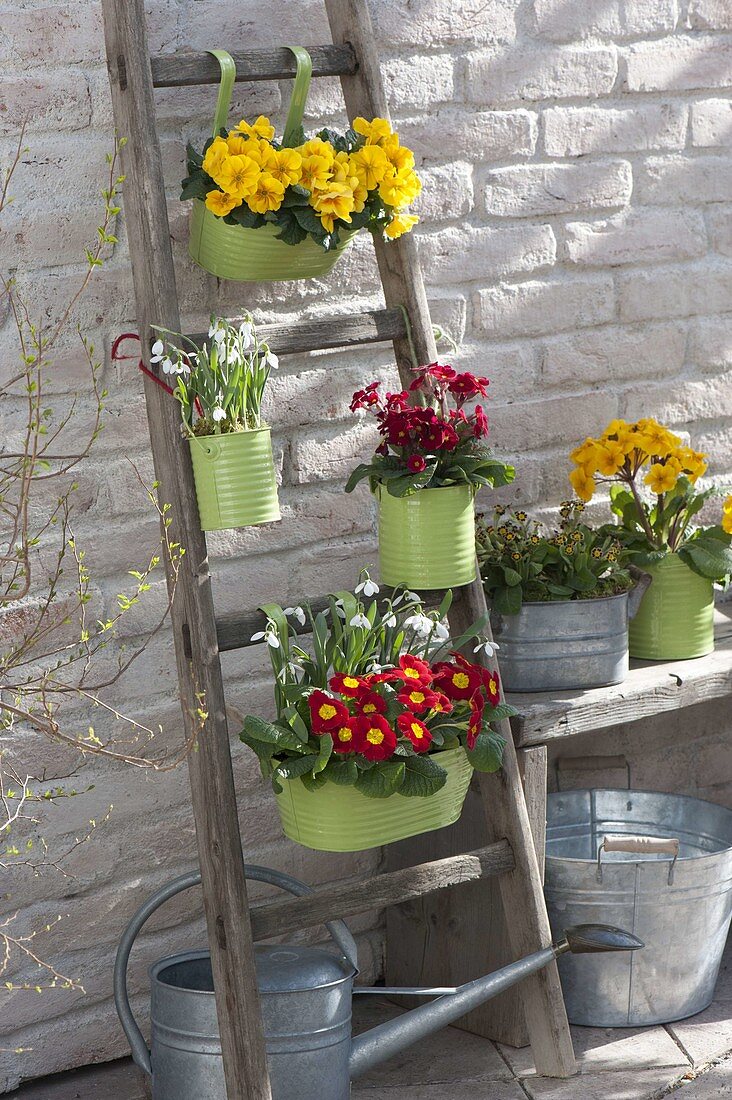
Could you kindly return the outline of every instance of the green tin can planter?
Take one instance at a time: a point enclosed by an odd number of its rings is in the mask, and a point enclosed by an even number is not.
[[[228,224],[208,210],[202,200],[194,200],[190,226],[189,254],[197,264],[218,277],[234,281],[247,282],[295,280],[319,277],[329,273],[350,244],[355,232],[342,236],[340,244],[334,249],[326,251],[309,237],[296,245],[289,245],[278,239],[279,227],[273,224],[254,229]]]
[[[189,438],[201,527],[205,531],[222,530],[272,522],[280,519],[276,479],[272,451],[270,429],[266,426],[255,430],[217,435]]]
[[[393,586],[403,583],[411,588],[428,590],[461,586],[471,583],[476,577],[474,490],[469,484],[421,489],[410,495],[402,497],[391,496],[382,485],[377,490],[379,505],[379,539],[380,577],[385,584]]]
[[[367,850],[453,824],[459,819],[472,776],[473,770],[463,749],[459,748],[432,754],[432,759],[447,771],[448,777],[445,786],[434,794],[423,797],[408,797],[397,793],[383,799],[368,798],[354,787],[329,782],[317,791],[308,790],[299,778],[283,781],[283,790],[276,798],[284,833],[289,838],[309,848],[322,851],[347,852]]]
[[[189,255],[201,267],[220,278],[243,282],[277,281],[313,278],[328,274],[350,244],[355,232],[342,235],[338,247],[327,251],[309,237],[294,246],[276,238],[281,228],[275,224],[268,224],[255,229],[227,223],[206,208],[204,201],[197,199],[193,203],[190,226]],[[301,130],[305,105],[312,72],[312,59],[303,46],[288,47],[295,56],[297,69],[283,139],[284,147],[294,145]],[[220,62],[221,78],[212,136],[217,136],[226,125],[236,73],[236,67],[232,56],[224,50],[208,50]]]
[[[692,659],[710,653],[714,648],[714,630],[713,623],[714,605],[713,582],[694,573],[676,553],[670,553],[658,563],[641,566],[653,579],[643,597],[638,612],[629,627],[629,647],[631,656],[639,659],[656,660]]]

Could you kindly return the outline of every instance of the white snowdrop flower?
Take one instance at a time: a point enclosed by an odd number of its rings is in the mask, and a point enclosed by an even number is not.
[[[277,355],[268,349],[265,355],[264,360],[266,365],[273,369],[278,369],[279,365],[279,360]]]
[[[383,625],[388,628],[396,627],[397,623],[397,617],[392,613],[388,613],[382,620]]]
[[[370,629],[371,625],[370,621],[364,614],[359,612],[351,618],[349,625],[353,627],[359,627],[366,630]]]
[[[226,415],[225,411],[219,407],[214,409],[212,413],[212,418],[215,422],[219,422],[225,419]]]
[[[366,673],[369,675],[383,671],[383,667],[379,662],[373,661],[367,666]]]
[[[447,640],[449,637],[449,629],[441,622],[435,622],[434,633],[435,638],[441,641]]]
[[[162,369],[165,374],[177,373],[176,367],[172,360],[168,357],[164,357],[161,363]]]
[[[265,636],[265,631],[258,631],[253,634],[250,638],[250,642],[255,642],[263,640]]]
[[[280,643],[279,639],[274,631],[268,631],[265,635],[265,640],[269,647],[276,649],[280,648]]]
[[[497,643],[487,640],[485,640],[480,642],[473,650],[474,653],[478,653],[482,650],[486,655],[490,657],[494,655],[496,651],[500,649],[500,647]]]
[[[380,590],[378,585],[371,579],[368,573],[364,571],[363,575],[364,579],[356,586],[354,590],[356,594],[363,593],[367,598],[377,594]]]
[[[423,636],[432,632],[434,625],[433,621],[426,615],[422,613],[418,613],[408,617],[404,623],[405,626],[410,627],[419,635]]]
[[[151,363],[157,363],[162,361],[164,357],[164,344],[162,340],[159,339],[154,342],[152,346],[150,359]]]
[[[284,608],[284,614],[287,616],[293,617],[304,627],[306,620],[306,616],[303,608],[299,606],[290,607]]]
[[[251,322],[244,321],[239,327],[239,334],[243,349],[246,350],[252,345],[253,328]]]

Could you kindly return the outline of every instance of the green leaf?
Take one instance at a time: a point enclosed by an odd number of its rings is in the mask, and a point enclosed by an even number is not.
[[[329,762],[333,752],[333,738],[326,733],[320,739],[320,749],[316,763],[313,769],[314,774],[321,772],[325,769]]]
[[[521,584],[522,577],[517,571],[512,568],[507,566],[503,566],[503,574],[506,585],[512,587]]]
[[[504,739],[490,729],[488,732],[481,732],[476,739],[473,749],[466,749],[467,755],[470,762],[477,770],[490,773],[498,771],[501,766],[504,748],[506,743]]]
[[[262,215],[252,211],[243,203],[234,209],[223,219],[227,224],[240,225],[245,228],[258,228],[264,225],[265,221]]]
[[[345,492],[349,493],[353,491],[360,481],[369,476],[372,472],[373,468],[371,464],[367,464],[361,463],[354,469],[349,477],[345,487]]]
[[[432,757],[426,756],[413,756],[406,759],[404,763],[405,771],[403,783],[398,793],[411,797],[424,797],[434,794],[444,786],[447,781],[447,773],[444,768],[440,767]]]
[[[248,744],[252,741],[271,744],[280,749],[284,749],[300,753],[303,747],[301,741],[292,730],[285,730],[257,716],[246,716],[244,723],[244,727],[240,734],[240,738],[243,742]]]
[[[492,602],[492,610],[500,614],[507,615],[514,615],[520,612],[522,604],[522,590],[520,585],[510,587],[508,586],[496,589],[493,595]]]
[[[277,793],[281,792],[282,788],[279,780],[285,780],[297,778],[303,776],[306,772],[311,772],[318,758],[314,753],[294,759],[289,759],[282,762],[276,767],[271,777],[273,787]]]
[[[339,759],[331,758],[326,769],[322,774],[328,779],[339,785],[353,785],[359,776],[359,772],[356,764],[353,759],[340,757]]]
[[[209,191],[213,189],[209,177],[202,173],[198,172],[189,176],[182,181],[180,199],[185,200],[196,198],[204,199]]]
[[[362,771],[355,784],[356,788],[368,797],[377,799],[388,797],[399,790],[404,780],[405,772],[405,761],[379,763],[367,771]]]
[[[696,573],[708,579],[715,580],[721,580],[732,573],[732,547],[724,545],[720,540],[714,538],[706,539],[698,538],[688,541],[678,552],[679,557]]]
[[[305,240],[308,235],[306,230],[301,227],[296,217],[290,211],[281,209],[278,213],[277,222],[280,231],[275,235],[276,239],[280,240],[289,245],[295,245],[300,243]]]

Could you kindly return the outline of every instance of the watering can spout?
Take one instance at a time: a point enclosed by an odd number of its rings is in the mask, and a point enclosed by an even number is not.
[[[399,991],[374,987],[368,990],[355,988],[353,993],[376,992],[424,995],[439,993],[436,1000],[418,1007],[353,1039],[349,1065],[352,1078],[356,1078],[404,1049],[455,1021],[469,1011],[542,968],[566,952],[581,953],[616,951],[636,951],[645,945],[629,932],[608,925],[588,924],[566,929],[561,940],[497,971],[453,990],[404,989]]]

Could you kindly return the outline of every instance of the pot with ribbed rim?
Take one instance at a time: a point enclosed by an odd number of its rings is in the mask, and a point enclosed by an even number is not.
[[[388,585],[395,586],[403,583],[414,589],[437,589],[462,586],[471,583],[476,577],[474,491],[472,485],[453,485],[436,488],[424,488],[404,497],[394,497],[381,485],[376,492],[379,503],[379,551],[381,580]]]
[[[343,852],[367,850],[453,824],[459,819],[473,772],[463,747],[431,754],[431,759],[447,771],[447,781],[440,790],[428,796],[407,796],[397,793],[384,798],[369,798],[354,787],[328,782],[316,790],[308,789],[299,778],[281,781],[283,790],[275,795],[284,833],[289,838],[309,848],[322,851]]]
[[[638,659],[659,660],[692,659],[710,653],[714,648],[714,630],[713,623],[714,605],[713,582],[693,572],[678,554],[671,552],[658,562],[641,566],[651,576],[652,581],[629,628],[629,641],[630,655]]]
[[[222,530],[272,522],[280,519],[276,480],[269,427],[263,426],[257,429],[224,434],[189,438],[201,527],[203,531]]]

